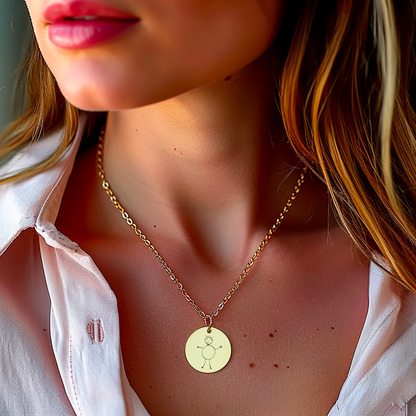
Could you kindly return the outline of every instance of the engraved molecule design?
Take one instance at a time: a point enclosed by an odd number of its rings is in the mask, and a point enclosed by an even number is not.
[[[204,341],[206,345],[202,347],[201,346],[197,346],[197,348],[201,349],[201,354],[204,359],[204,363],[202,367],[200,368],[204,368],[207,362],[208,362],[210,370],[211,368],[212,370],[211,364],[211,360],[215,357],[216,351],[217,350],[222,348],[222,346],[220,346],[216,348],[212,345],[214,339],[210,336],[205,336],[205,340]]]

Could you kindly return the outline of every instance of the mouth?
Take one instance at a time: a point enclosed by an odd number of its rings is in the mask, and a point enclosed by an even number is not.
[[[93,48],[112,41],[120,35],[128,32],[129,29],[136,26],[140,19],[133,15],[124,11],[94,1],[86,0],[65,1],[63,0],[49,0],[44,6],[42,15],[47,24],[48,37],[52,44],[62,49],[82,50],[83,49]]]

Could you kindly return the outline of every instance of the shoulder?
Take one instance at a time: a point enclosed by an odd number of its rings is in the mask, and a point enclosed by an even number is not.
[[[0,186],[0,256],[11,243],[22,231],[35,225],[44,214],[53,222],[57,214],[62,196],[75,159],[85,123],[81,122],[75,140],[58,161],[50,168],[30,177],[19,180]],[[0,167],[0,176],[6,176],[29,168],[41,162],[58,148],[63,133],[63,129],[54,132],[18,153],[5,164]]]

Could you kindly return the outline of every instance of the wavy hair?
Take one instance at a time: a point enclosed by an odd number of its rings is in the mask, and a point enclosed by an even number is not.
[[[416,292],[416,120],[411,93],[414,88],[415,48],[415,0],[352,0],[305,1],[279,81],[281,111],[289,139],[297,153],[327,184],[338,220],[355,243],[367,257],[384,265],[389,273],[409,289]]]
[[[305,0],[301,3],[291,2],[284,24],[289,33],[280,52],[276,74],[279,106],[290,142],[297,154],[327,185],[340,224],[363,253],[370,259],[382,264],[391,275],[406,287],[416,293],[416,122],[412,93],[414,89],[415,51],[415,0]],[[1,184],[33,175],[53,165],[73,140],[81,111],[65,101],[34,40],[27,61],[23,67],[28,105],[24,114],[11,124],[0,138],[0,164],[24,147],[51,131],[64,125],[65,133],[56,152],[39,164],[28,169],[0,179]],[[88,113],[86,135],[95,127],[100,128],[105,116],[101,113]]]

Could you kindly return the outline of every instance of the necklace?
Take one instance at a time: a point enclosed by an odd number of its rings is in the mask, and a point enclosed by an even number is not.
[[[304,183],[307,167],[303,168],[292,193],[279,216],[268,232],[232,287],[211,314],[205,313],[196,303],[188,293],[181,282],[177,278],[174,273],[148,238],[137,226],[118,200],[106,179],[103,165],[104,131],[100,133],[97,155],[98,174],[102,182],[102,186],[112,202],[128,225],[153,254],[187,302],[192,306],[195,311],[204,322],[205,326],[194,331],[188,338],[185,345],[185,355],[188,362],[194,369],[203,373],[213,373],[219,371],[227,365],[231,357],[231,344],[227,336],[220,330],[213,326],[213,319],[217,316],[240,286],[263,250],[281,224],[285,215],[289,210],[300,191],[300,187]]]

